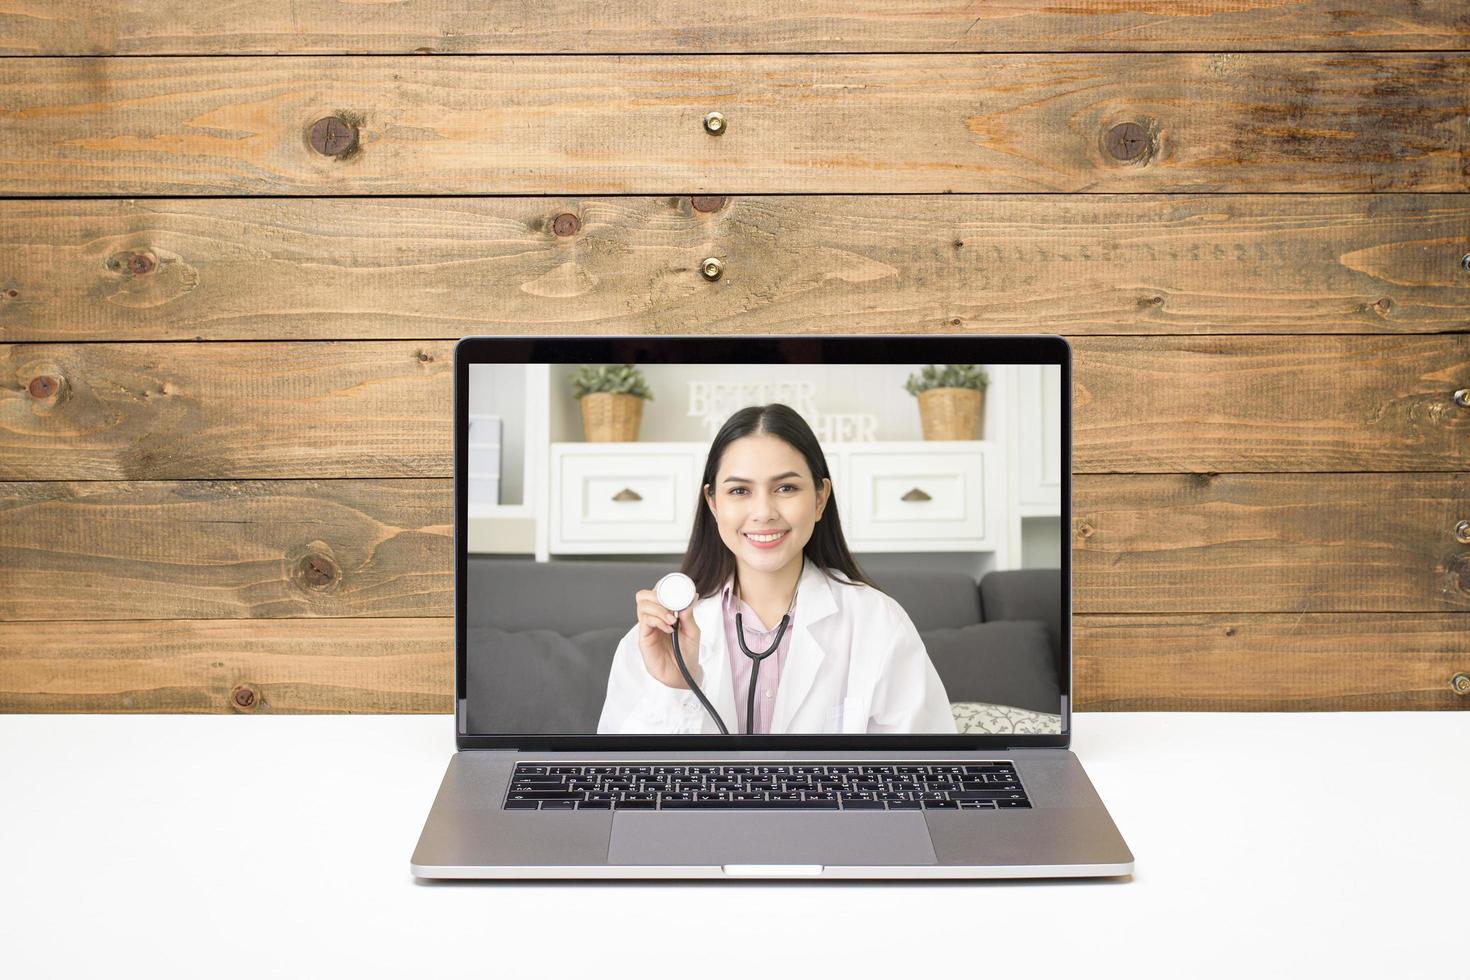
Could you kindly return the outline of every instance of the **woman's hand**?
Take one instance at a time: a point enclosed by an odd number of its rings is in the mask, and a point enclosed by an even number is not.
[[[682,689],[689,688],[674,658],[672,636],[677,621],[680,650],[686,665],[697,684],[702,679],[699,667],[700,631],[694,621],[691,607],[676,615],[661,604],[656,597],[654,590],[641,590],[636,593],[636,604],[639,647],[649,674],[667,686]]]

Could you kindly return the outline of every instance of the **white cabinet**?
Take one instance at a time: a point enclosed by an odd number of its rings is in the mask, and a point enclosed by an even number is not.
[[[979,441],[850,444],[842,449],[843,478],[839,483],[846,497],[842,517],[851,549],[855,551],[961,551],[990,550],[993,546],[993,522],[986,517],[995,495],[987,487],[990,445]]]
[[[550,549],[552,553],[659,553],[682,552],[688,543],[697,496],[700,459],[698,448],[682,443],[562,443],[551,445],[551,510]]]
[[[898,442],[835,443],[824,446],[848,545],[853,552],[994,551],[1005,512],[991,443],[980,441],[949,442]],[[679,554],[687,547],[699,491],[707,443],[630,443],[556,443],[551,446],[551,496],[550,554]]]

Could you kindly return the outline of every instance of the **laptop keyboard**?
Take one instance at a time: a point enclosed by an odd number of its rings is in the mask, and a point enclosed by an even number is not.
[[[1012,763],[1002,761],[965,764],[916,763],[883,765],[859,764],[642,764],[636,765],[590,764],[551,765],[517,764],[502,808],[509,809],[570,810],[770,809],[825,810],[1014,809],[1031,807]]]

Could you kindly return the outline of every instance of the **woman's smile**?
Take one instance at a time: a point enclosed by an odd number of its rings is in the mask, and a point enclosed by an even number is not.
[[[788,529],[774,532],[743,532],[746,539],[755,547],[763,549],[773,548],[779,545],[789,533]]]

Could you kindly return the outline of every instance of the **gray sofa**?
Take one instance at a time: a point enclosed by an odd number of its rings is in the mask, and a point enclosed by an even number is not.
[[[470,733],[595,733],[610,666],[619,639],[633,626],[632,596],[677,566],[664,562],[584,560],[540,563],[525,559],[470,556],[467,573],[467,717]],[[963,573],[911,570],[874,555],[859,559],[864,571],[905,609],[918,630],[953,703],[978,702],[1052,713],[1060,711],[1061,572],[1055,568],[991,572],[978,583]]]

